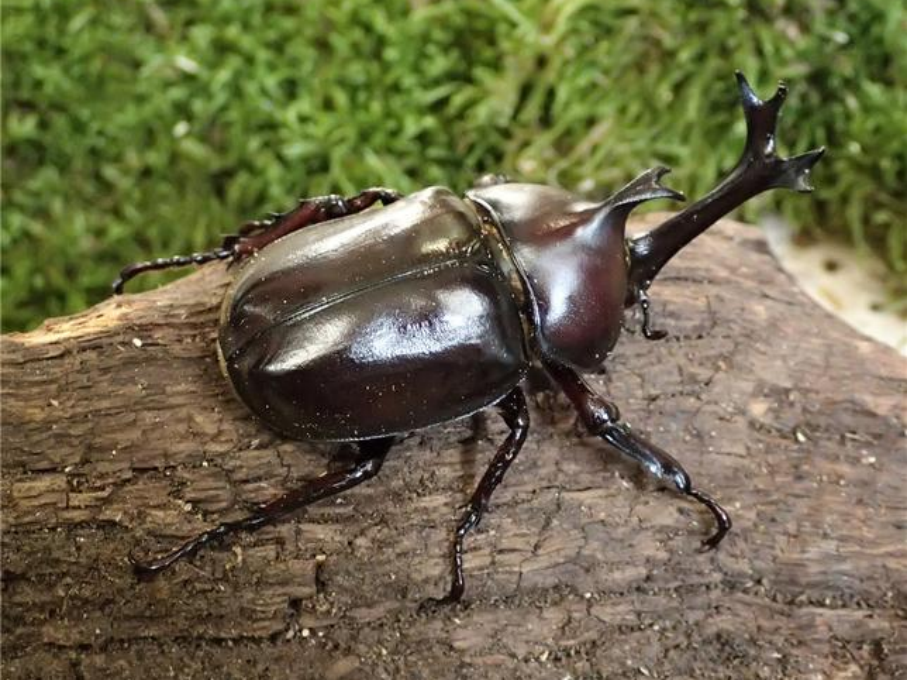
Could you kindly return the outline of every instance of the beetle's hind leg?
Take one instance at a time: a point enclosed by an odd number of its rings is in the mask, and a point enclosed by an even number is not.
[[[462,598],[465,586],[463,568],[463,545],[466,534],[478,525],[494,491],[500,483],[509,467],[519,453],[526,439],[529,427],[529,415],[524,394],[518,385],[496,404],[511,431],[505,441],[501,444],[472,497],[468,507],[455,533],[453,545],[452,582],[449,593],[441,599],[431,598],[424,602],[423,606],[445,605],[457,602]]]
[[[600,437],[623,454],[637,461],[652,475],[660,481],[706,506],[715,518],[718,528],[714,534],[702,542],[705,549],[715,549],[733,526],[729,515],[711,496],[693,487],[689,476],[680,463],[669,454],[633,431],[628,425],[620,421],[620,415],[616,406],[595,394],[576,372],[569,368],[552,362],[546,362],[546,368],[562,388],[579,413],[583,422],[591,433]]]
[[[114,294],[121,294],[127,281],[144,272],[205,263],[215,260],[239,260],[253,253],[285,235],[311,225],[360,212],[379,202],[387,206],[403,197],[399,192],[384,188],[369,188],[350,198],[346,198],[335,195],[302,199],[297,207],[283,214],[272,214],[265,220],[245,223],[239,230],[238,234],[226,236],[220,247],[211,251],[130,264],[122,269],[118,278],[112,283]]]
[[[332,195],[301,199],[297,207],[285,213],[272,213],[265,220],[248,222],[240,228],[237,239],[237,256],[243,257],[288,234],[308,226],[329,220],[359,213],[379,202],[383,205],[388,205],[402,198],[402,194],[394,190],[380,187],[365,189],[353,197],[345,198],[338,195]]]
[[[145,562],[129,558],[138,578],[146,579],[152,577],[182,558],[189,556],[208,544],[240,531],[253,531],[272,523],[297,510],[320,500],[340,493],[364,482],[378,474],[386,456],[394,443],[394,439],[390,437],[358,442],[359,455],[346,469],[327,473],[296,490],[287,493],[270,502],[263,505],[250,515],[243,519],[223,523],[195,537],[169,553],[151,561]]]
[[[124,285],[127,281],[144,272],[185,266],[192,264],[202,264],[216,260],[231,259],[234,255],[232,249],[220,247],[211,251],[158,259],[130,264],[123,268],[117,278],[112,284],[113,292],[118,295],[122,293]]]

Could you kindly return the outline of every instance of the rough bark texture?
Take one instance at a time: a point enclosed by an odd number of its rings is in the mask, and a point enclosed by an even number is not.
[[[505,431],[495,416],[476,440],[467,421],[413,434],[394,450],[378,479],[270,528],[205,551],[149,583],[135,582],[125,557],[159,552],[219,521],[232,518],[325,469],[328,448],[280,439],[249,417],[220,376],[213,345],[218,305],[228,277],[220,264],[151,293],[108,300],[78,316],[50,321],[34,332],[3,337],[2,524],[4,676],[613,677],[884,677],[905,675],[906,533],[905,362],[897,353],[864,339],[810,303],[776,267],[756,230],[727,222],[700,239],[670,266],[653,290],[657,324],[670,330],[670,338],[656,343],[625,334],[606,373],[590,381],[620,404],[626,418],[682,460],[698,485],[715,495],[731,511],[736,526],[718,552],[697,552],[713,521],[703,508],[671,493],[646,489],[635,470],[599,441],[581,436],[564,400],[538,400],[527,445],[497,493],[481,528],[468,539],[466,604],[434,613],[418,612],[418,602],[447,589],[450,538],[461,508]]]

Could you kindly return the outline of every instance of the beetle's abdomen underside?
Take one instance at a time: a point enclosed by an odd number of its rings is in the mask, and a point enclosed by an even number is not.
[[[238,395],[256,415],[278,430],[298,439],[353,440],[406,432],[467,415],[501,398],[522,378],[526,364],[521,319],[509,286],[482,236],[475,213],[450,191],[432,188],[381,209],[311,227],[285,237],[262,251],[261,257],[245,265],[227,297],[219,343],[226,370]]]

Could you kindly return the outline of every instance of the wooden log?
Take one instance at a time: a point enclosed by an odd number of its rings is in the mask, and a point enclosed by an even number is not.
[[[477,438],[464,421],[413,434],[397,447],[376,480],[273,526],[202,552],[149,583],[135,582],[126,555],[152,555],[322,472],[331,448],[281,439],[247,414],[220,376],[213,345],[219,304],[228,276],[220,263],[152,292],[107,300],[80,315],[48,321],[36,331],[2,338],[2,611],[4,676],[361,677],[892,677],[905,675],[906,534],[905,363],[896,353],[862,337],[809,302],[777,268],[758,231],[726,221],[698,240],[667,270],[653,290],[656,321],[672,335],[657,343],[626,333],[605,373],[590,381],[619,404],[626,418],[683,461],[697,484],[727,505],[736,526],[718,552],[700,553],[698,544],[713,528],[705,509],[673,494],[646,488],[636,470],[599,441],[581,435],[565,400],[541,398],[533,407],[529,442],[497,493],[481,528],[466,542],[467,603],[431,614],[417,610],[420,600],[445,592],[451,533],[464,503],[506,430],[494,416]]]

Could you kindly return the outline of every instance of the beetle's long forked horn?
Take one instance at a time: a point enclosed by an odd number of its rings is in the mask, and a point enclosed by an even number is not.
[[[747,129],[747,137],[744,151],[737,165],[714,190],[648,233],[629,242],[630,262],[628,306],[639,300],[663,266],[680,250],[719,219],[754,196],[772,188],[785,188],[801,192],[812,191],[809,179],[811,169],[826,151],[821,148],[788,159],[776,155],[776,127],[781,109],[787,94],[786,86],[780,83],[774,95],[764,102],[758,98],[743,75],[736,73]]]

